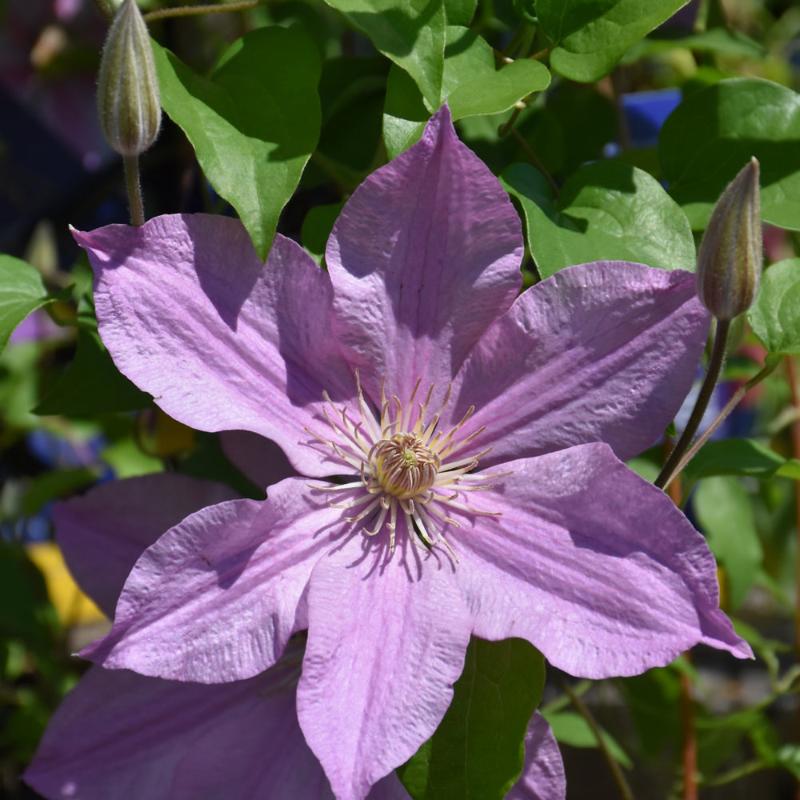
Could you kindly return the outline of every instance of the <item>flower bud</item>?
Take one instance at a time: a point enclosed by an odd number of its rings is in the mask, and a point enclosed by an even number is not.
[[[731,320],[749,308],[755,296],[762,266],[762,233],[760,211],[759,162],[752,157],[750,162],[742,169],[724,191],[715,205],[699,249],[697,276],[698,293],[702,302],[718,320]]]
[[[108,33],[101,60],[98,84],[98,105],[101,124],[105,137],[113,149],[124,156],[136,156],[148,149],[158,135],[161,119],[161,108],[153,55],[146,25],[135,0],[124,0],[118,10]]]

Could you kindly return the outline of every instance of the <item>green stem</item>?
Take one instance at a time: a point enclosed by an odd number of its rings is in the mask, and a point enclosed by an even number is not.
[[[619,791],[620,797],[624,800],[634,800],[634,795],[619,765],[611,753],[601,730],[587,706],[582,699],[568,684],[564,683],[563,687],[564,691],[569,697],[572,704],[586,722],[595,738],[602,754],[607,763],[613,779]]]
[[[184,6],[171,8],[160,9],[149,12],[143,15],[146,22],[150,22],[166,18],[208,14],[219,13],[226,13],[242,11],[253,9],[259,5],[261,0],[242,0],[244,1],[217,5]]]
[[[129,204],[129,211],[131,224],[135,226],[140,226],[144,224],[145,219],[140,180],[139,163],[138,156],[124,156],[123,158],[126,186]]]
[[[669,456],[655,482],[656,486],[663,489],[672,478],[676,471],[676,467],[689,446],[698,428],[709,403],[720,374],[724,358],[730,324],[730,320],[721,320],[717,323],[712,352],[705,378],[690,418],[675,447]]]
[[[535,152],[522,135],[515,127],[511,127],[509,133],[513,136],[532,163],[545,177],[554,193],[557,195],[559,191],[559,187],[544,165],[537,156]]]
[[[703,785],[710,787],[722,786],[739,780],[742,778],[768,768],[768,765],[761,761],[753,761],[732,769],[710,780],[704,781]]]
[[[619,67],[610,73],[610,84],[612,89],[617,121],[620,148],[624,151],[630,150],[631,146],[631,138],[627,118],[623,104],[622,97],[623,93],[622,82]]]
[[[524,106],[517,104],[516,103],[514,109],[508,120],[498,127],[498,136],[501,138],[505,138],[514,126]]]
[[[709,426],[687,450],[672,472],[666,479],[662,488],[666,488],[673,479],[678,476],[697,453],[741,401],[747,392],[757,385],[773,372],[779,362],[770,362],[755,375],[743,385],[739,387]]]

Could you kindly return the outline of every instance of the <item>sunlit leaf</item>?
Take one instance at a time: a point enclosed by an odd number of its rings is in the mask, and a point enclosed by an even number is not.
[[[248,231],[259,254],[266,257],[275,232],[280,212],[297,187],[304,167],[317,143],[320,126],[320,113],[317,86],[320,74],[320,62],[318,52],[312,41],[297,29],[270,27],[252,31],[231,45],[209,80],[198,75],[167,50],[153,43],[164,111],[185,133],[192,144],[204,173],[217,192],[235,208]]]
[[[550,58],[552,68],[565,77],[582,82],[592,82],[608,74],[627,49],[667,19],[689,0],[537,0],[536,9],[541,27],[553,46]]]
[[[748,319],[754,331],[771,353],[790,354],[800,354],[800,259],[788,259],[772,265],[763,274],[759,291],[753,306],[748,313]]]
[[[620,162],[606,161],[587,165],[578,170],[563,186],[557,198],[542,174],[527,164],[514,164],[501,175],[507,190],[520,201],[526,218],[529,247],[540,274],[544,278],[569,265],[599,260],[629,260],[669,269],[679,268],[693,270],[695,262],[694,242],[685,215],[654,178],[642,170]]]
[[[493,50],[486,41],[471,30],[458,26],[448,26],[441,98],[448,103],[454,120],[477,116],[497,114],[513,107],[515,103],[530,94],[542,91],[550,84],[550,74],[546,67],[537,61],[529,59],[519,59],[497,70]],[[396,74],[397,70],[393,68],[388,79],[384,123],[384,136],[390,155],[395,155],[417,140],[430,114],[413,83]]]
[[[376,48],[409,74],[414,80],[433,110],[437,108],[441,101],[444,60],[446,18],[442,0],[325,0],[329,5],[345,14],[351,22],[371,39]]]
[[[19,259],[6,255],[0,255],[0,353],[4,349],[14,329],[33,311],[49,302],[48,295],[40,274],[34,267]]]

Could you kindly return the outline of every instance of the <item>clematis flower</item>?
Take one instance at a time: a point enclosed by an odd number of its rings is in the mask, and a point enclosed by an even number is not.
[[[166,679],[215,683],[248,679],[277,662],[294,632],[308,630],[297,701],[300,726],[339,798],[361,798],[432,735],[449,705],[470,636],[527,639],[560,669],[591,678],[635,674],[670,661],[699,641],[745,658],[751,653],[719,608],[715,563],[703,539],[663,493],[635,475],[621,462],[657,441],[688,390],[707,334],[708,315],[695,297],[693,275],[617,261],[572,266],[519,295],[523,247],[519,218],[495,177],[457,138],[445,107],[431,119],[419,143],[368,178],[349,199],[331,233],[323,272],[296,243],[278,236],[266,264],[259,261],[241,224],[231,219],[202,215],[163,215],[138,228],[117,225],[75,235],[95,270],[95,300],[101,335],[119,369],[176,419],[201,430],[248,430],[277,442],[299,474],[271,487],[267,501],[233,500],[191,514],[145,551],[124,583],[110,634],[86,652],[99,664]]]
[[[322,769],[305,742],[297,721],[295,697],[303,650],[302,638],[293,638],[281,660],[265,673],[243,681],[210,686],[147,678],[128,671],[93,667],[72,691],[53,718],[25,778],[31,786],[51,800],[74,797],[86,800],[187,800],[199,797],[267,797],[273,800],[325,800],[334,797]],[[221,485],[165,473],[103,484],[82,497],[58,505],[55,513],[57,536],[73,573],[100,606],[110,615],[126,575],[144,548],[156,541],[160,534],[190,512],[231,497],[231,492]],[[565,793],[564,773],[558,748],[544,719],[536,714],[527,732],[525,770],[508,797],[512,800],[563,800]],[[370,800],[409,800],[409,796],[393,773],[379,782],[369,794]]]

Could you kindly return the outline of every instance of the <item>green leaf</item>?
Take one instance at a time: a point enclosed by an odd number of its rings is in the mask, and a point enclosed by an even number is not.
[[[562,81],[545,94],[543,108],[538,102],[529,117],[518,120],[516,127],[536,154],[543,166],[551,175],[568,176],[586,162],[600,160],[603,156],[604,147],[617,137],[618,117],[613,102],[597,90],[596,86]],[[586,119],[591,119],[591,125],[586,124]]]
[[[648,458],[642,457],[637,457],[627,461],[627,466],[638,475],[651,483],[655,481],[661,470],[660,464]]]
[[[640,675],[627,678],[617,683],[625,697],[627,707],[635,726],[641,748],[646,753],[654,756],[660,753],[670,740],[676,741],[680,730],[679,708],[680,682],[679,674],[673,668],[657,668]]]
[[[712,476],[730,475],[735,476],[750,476],[762,479],[770,479],[787,463],[786,459],[764,445],[754,440],[746,439],[731,439],[707,442],[687,466],[684,474],[690,479],[696,480]]]
[[[292,195],[319,137],[320,113],[317,85],[320,74],[320,59],[315,45],[298,29],[267,27],[250,32],[231,46],[209,80],[199,76],[168,51],[153,43],[164,111],[183,131],[192,144],[204,173],[217,192],[235,208],[248,231],[260,256],[265,258],[272,242],[281,210]]]
[[[687,36],[652,37],[644,40],[629,50],[622,61],[630,63],[645,55],[653,55],[679,48],[689,49],[701,53],[715,53],[727,56],[761,59],[765,56],[766,50],[762,44],[740,32],[720,27]]]
[[[565,77],[581,82],[592,82],[608,74],[627,49],[671,16],[689,0],[537,0],[536,7],[541,28],[554,46],[549,58],[552,68]]]
[[[85,467],[68,469],[52,470],[41,474],[33,478],[28,482],[21,500],[20,512],[24,516],[32,516],[39,512],[45,504],[51,501],[65,497],[95,482],[98,476],[94,470]]]
[[[496,643],[473,638],[467,651],[464,672],[455,686],[453,701],[437,731],[397,773],[414,800],[440,800],[444,798],[463,798],[467,800],[490,800],[503,798],[519,776],[524,762],[524,738],[529,720],[541,697],[545,670],[543,657],[525,641],[516,638]]]
[[[780,662],[778,654],[790,651],[791,645],[762,635],[756,628],[738,619],[732,619],[736,633],[748,642],[757,656],[765,662],[772,681],[777,682],[780,672]]]
[[[447,23],[450,25],[457,25],[468,26],[472,20],[477,6],[477,0],[444,0],[444,4]]]
[[[789,459],[777,470],[776,475],[778,476],[800,481],[800,459]]]
[[[416,142],[420,138],[429,114],[421,94],[411,78],[403,71],[393,66],[388,74],[383,120],[383,135],[388,157],[394,158]]]
[[[474,116],[492,115],[507,111],[518,101],[530,94],[543,91],[550,83],[550,74],[546,67],[537,61],[521,58],[496,70],[493,50],[485,40],[469,29],[450,25],[447,29],[447,44],[443,75],[442,98],[448,103],[454,121]],[[429,114],[415,86],[394,69],[390,73],[387,87],[384,122],[384,136],[390,155],[397,155],[419,138]]]
[[[201,479],[214,481],[228,485],[237,491],[241,496],[249,498],[263,500],[264,496],[264,489],[252,483],[235,465],[231,463],[221,446],[218,435],[206,433],[197,433],[195,437],[195,445],[189,454],[178,462],[177,468],[180,473]]]
[[[302,184],[303,189],[322,184],[330,184],[331,180],[339,186],[344,194],[350,194],[375,164],[384,160],[382,148],[382,122],[388,65],[385,59],[377,55],[369,58],[352,58],[338,57],[325,60],[319,85],[319,90],[322,113],[322,129],[314,159],[305,169]]]
[[[597,260],[622,260],[635,261],[666,269],[694,269],[695,251],[691,230],[682,211],[652,176],[636,167],[615,161],[603,161],[586,165],[573,174],[564,185],[557,200],[543,175],[531,166],[524,164],[512,164],[500,177],[506,189],[520,201],[526,218],[529,248],[542,278],[550,276],[565,266]]]
[[[444,61],[446,19],[442,0],[325,0],[329,5],[345,14],[352,23],[369,37],[376,48],[409,74],[414,80],[432,109],[437,109],[441,102]]]
[[[48,650],[53,647],[53,633],[56,627],[56,616],[49,599],[43,577],[20,546],[0,541],[0,642],[18,638],[38,649]]]
[[[499,113],[510,109],[516,102],[530,94],[543,91],[550,84],[550,73],[544,65],[533,59],[518,59],[498,70],[495,66],[494,52],[485,40],[469,29],[451,25],[447,30],[447,44],[443,83],[443,99],[447,100],[454,119]]]
[[[113,470],[116,478],[121,479],[149,474],[163,471],[164,467],[162,460],[144,452],[133,437],[126,437],[114,442],[103,449],[101,457]]]
[[[736,78],[721,81],[687,96],[664,123],[659,140],[659,152],[664,178],[668,181],[671,193],[684,208],[694,229],[699,230],[705,227],[714,203],[727,184],[752,156],[758,157],[761,167],[761,188],[762,216],[765,221],[784,228],[800,231],[800,148],[796,145],[800,135],[800,96],[794,91],[766,80],[751,78]]]
[[[42,355],[40,343],[28,341],[20,343],[0,353],[0,428],[25,430],[39,427],[40,421],[31,411],[38,399],[41,370],[38,365]]]
[[[786,744],[777,750],[776,757],[776,763],[783,767],[793,774],[796,779],[800,780],[800,745]]]
[[[736,477],[711,477],[700,482],[693,500],[698,519],[707,536],[710,548],[725,568],[727,574],[731,606],[735,608],[740,605],[757,576],[762,560],[762,550],[756,527],[752,501],[750,496]]]
[[[748,313],[748,319],[754,331],[771,353],[786,354],[800,354],[800,259],[794,258],[775,263],[764,272],[758,294],[752,307]]]
[[[598,747],[597,739],[585,719],[577,713],[569,711],[561,711],[553,713],[545,713],[544,715],[552,730],[557,742],[579,748],[594,748]],[[612,757],[623,766],[630,769],[633,765],[627,754],[615,739],[606,731],[602,731],[601,735]]]
[[[90,328],[81,327],[78,332],[77,347],[74,359],[56,380],[55,384],[33,412],[40,415],[59,415],[84,417],[104,412],[119,412],[137,410],[147,407],[152,403],[150,397],[136,387],[116,369],[108,353],[103,346],[96,331]]]
[[[306,250],[319,262],[323,258],[327,241],[335,221],[342,209],[342,202],[313,207],[307,214],[303,222],[301,233],[301,240]]]
[[[19,259],[6,255],[0,255],[0,353],[4,349],[14,329],[34,310],[50,302],[40,274],[34,267]]]

